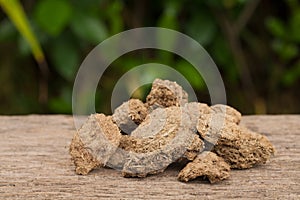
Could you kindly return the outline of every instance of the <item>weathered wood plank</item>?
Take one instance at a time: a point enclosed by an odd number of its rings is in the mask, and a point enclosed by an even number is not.
[[[71,116],[54,115],[48,116],[30,115],[32,116],[0,116],[0,199],[114,199],[215,199],[219,198],[258,199],[300,199],[300,115],[262,116],[244,116],[242,123],[251,129],[267,135],[277,150],[276,156],[267,164],[247,170],[234,170],[230,179],[217,184],[210,184],[201,180],[196,180],[189,183],[181,183],[175,179],[179,169],[175,166],[171,167],[164,173],[142,179],[133,178],[129,179],[123,178],[118,171],[110,169],[99,169],[86,176],[79,176],[74,173],[74,168],[68,153],[68,147],[75,130]]]

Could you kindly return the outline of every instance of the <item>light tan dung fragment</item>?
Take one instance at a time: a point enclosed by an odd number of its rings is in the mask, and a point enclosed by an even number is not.
[[[196,178],[204,176],[205,177],[212,183],[218,182],[222,180],[227,179],[230,175],[230,167],[223,159],[219,157],[214,153],[205,151],[198,155],[195,159],[195,160],[189,163],[182,169],[178,175],[178,179],[181,181],[187,182]]]
[[[226,162],[230,164],[231,168],[243,169],[250,168],[258,164],[263,164],[267,162],[273,154],[274,154],[275,150],[273,146],[269,140],[264,136],[255,132],[251,131],[244,127],[238,127],[236,124],[231,126],[226,129],[232,130],[232,133],[228,132],[222,131],[222,134],[219,139],[216,145],[214,146],[213,151],[218,155],[222,157]]]
[[[88,173],[93,169],[97,167],[104,166],[117,149],[121,138],[121,134],[118,128],[112,121],[111,117],[100,114],[92,114],[88,119],[74,136],[71,143],[70,148],[70,154],[74,162],[76,168],[75,170],[77,174],[82,174],[84,175]]]
[[[197,129],[201,137],[206,141],[216,145],[212,148],[214,152],[221,157],[233,168],[243,169],[252,167],[257,164],[266,163],[266,161],[270,159],[275,150],[273,146],[266,137],[260,134],[253,132],[246,128],[238,125],[229,120],[226,120],[222,122],[218,120],[218,116],[215,116],[215,120],[211,120],[211,116],[208,116],[199,121]]]
[[[228,122],[232,122],[238,124],[240,123],[241,119],[242,116],[240,112],[235,109],[234,108],[227,105],[220,104],[216,104],[216,105],[211,106],[211,108],[214,114],[224,114],[225,116],[225,120]]]
[[[146,118],[147,114],[147,109],[143,102],[137,99],[131,99],[128,101],[123,103],[122,105],[115,109],[114,113],[112,116],[113,121],[117,124],[117,125],[124,133],[129,134],[135,129],[136,129],[139,124]]]
[[[175,82],[174,82],[167,80],[155,79],[152,85],[152,88],[149,94],[146,99],[146,105],[149,109],[151,111],[159,107],[182,106],[188,102],[188,94],[183,90],[181,86],[180,86]]]
[[[195,131],[184,125],[189,116],[181,111],[181,107],[174,107],[163,108],[159,108],[150,113],[144,122],[142,122],[138,128],[134,130],[130,136],[126,135],[122,136],[119,147],[123,150],[122,151],[118,150],[114,156],[110,159],[109,163],[110,167],[121,169],[123,169],[123,175],[127,177],[137,176],[138,177],[143,177],[149,174],[154,174],[162,171],[170,164],[183,156],[190,160],[194,159],[198,153],[202,151],[204,147],[204,144]],[[150,133],[152,134],[144,135],[144,131],[152,132]],[[152,129],[147,127],[158,127],[158,129]],[[118,159],[118,161],[112,159]]]

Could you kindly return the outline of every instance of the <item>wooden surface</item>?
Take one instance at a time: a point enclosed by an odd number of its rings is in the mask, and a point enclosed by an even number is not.
[[[230,199],[234,198],[241,199],[300,199],[300,115],[278,116],[249,116],[243,117],[242,123],[251,129],[266,135],[275,146],[277,153],[268,164],[245,170],[236,170],[232,171],[230,179],[217,184],[210,184],[200,179],[187,183],[183,183],[176,180],[179,167],[171,167],[164,173],[142,179],[121,177],[120,172],[110,169],[99,169],[86,176],[79,176],[74,173],[74,167],[68,152],[68,147],[75,130],[72,117],[59,115],[45,116],[31,115],[33,116],[0,116],[0,199],[110,199]]]

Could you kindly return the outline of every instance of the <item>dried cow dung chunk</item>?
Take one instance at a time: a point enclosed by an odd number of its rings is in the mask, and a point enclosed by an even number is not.
[[[75,165],[77,174],[87,174],[95,168],[104,166],[120,170],[124,177],[144,177],[150,174],[156,174],[164,171],[171,163],[184,161],[189,163],[179,172],[178,179],[185,182],[201,176],[207,178],[212,183],[220,181],[229,177],[230,168],[246,169],[267,161],[275,150],[266,137],[238,125],[241,120],[241,113],[229,106],[218,104],[210,107],[206,104],[196,102],[188,103],[188,95],[177,83],[166,80],[156,79],[153,83],[152,88],[144,103],[137,99],[131,99],[117,108],[112,116],[106,116],[102,114],[92,114],[73,137],[70,147],[70,153]],[[122,135],[119,129],[129,135]]]
[[[230,175],[230,167],[222,158],[217,156],[215,153],[206,151],[198,155],[193,161],[189,163],[182,169],[178,175],[178,179],[181,181],[187,182],[196,178],[204,176],[205,177],[212,183],[218,182],[222,180],[227,179]]]
[[[119,171],[123,170],[124,165],[129,156],[129,152],[124,150],[125,149],[118,148],[115,152],[110,158],[107,162],[105,166],[116,170],[121,170]]]
[[[137,129],[132,132],[131,136],[138,138],[143,138],[144,145],[137,142],[133,143],[132,141],[130,144],[135,144],[135,148],[143,149],[147,149],[148,152],[151,149],[157,149],[157,147],[149,147],[147,142],[151,141],[151,144],[163,145],[167,143],[166,141],[171,139],[174,137],[180,126],[184,127],[191,130],[192,132],[196,133],[196,125],[191,124],[190,115],[189,109],[185,109],[185,107],[177,107],[174,106],[166,108],[159,108],[150,113],[145,120]],[[201,152],[204,148],[204,142],[200,138],[195,136],[193,141],[191,144],[187,144],[187,150],[184,156],[189,160],[193,160],[199,152]],[[204,111],[205,105],[209,108],[206,104],[194,104],[198,109],[202,108]],[[124,143],[123,148],[131,148],[132,145],[128,145],[128,143]],[[152,142],[156,140],[161,142]],[[135,150],[136,153],[140,151]]]
[[[182,111],[187,115],[189,120],[184,121],[184,125],[196,131],[196,128],[199,120],[201,120],[201,117],[206,115],[212,112],[211,108],[206,104],[202,103],[194,102],[193,102],[185,104],[182,108]]]
[[[122,175],[125,177],[144,177],[150,174],[156,174],[164,171],[169,165],[177,160],[185,154],[188,148],[198,136],[193,133],[190,129],[183,128],[179,128],[179,129],[176,135],[171,141],[155,150],[143,153],[137,153],[133,151],[129,151],[129,154],[127,158],[122,171]]]
[[[197,130],[201,137],[206,141],[212,144],[215,144],[220,136],[220,131],[230,131],[228,130],[222,130],[225,129],[232,124],[238,125],[241,119],[241,115],[238,111],[231,107],[226,105],[216,104],[218,105],[211,106],[209,111],[205,113],[201,114],[197,122]]]
[[[75,165],[75,172],[78,174],[85,175],[89,173],[92,170],[100,166],[102,166],[101,165],[100,161],[96,160],[96,159],[85,146],[83,142],[82,142],[78,133],[75,133],[73,138],[71,142],[70,149],[70,154]]]
[[[129,134],[146,118],[147,114],[147,109],[143,102],[137,99],[130,99],[130,100],[124,103],[115,110],[113,116],[112,114],[112,119],[123,132]]]
[[[152,85],[151,91],[150,92],[146,99],[146,104],[150,111],[151,111],[159,107],[181,106],[188,102],[188,94],[183,90],[181,86],[179,86],[176,82],[172,82],[168,80],[155,79]]]
[[[147,153],[152,152],[157,150],[164,145],[174,138],[178,130],[181,120],[180,115],[180,111],[178,107],[172,107],[165,109],[159,108],[155,110],[147,116],[145,120],[129,135],[123,135],[121,138],[119,148],[111,158],[107,164],[110,167],[116,169],[123,169],[124,165],[126,161],[130,160],[129,156],[133,157],[135,155],[129,155],[136,153]],[[134,157],[138,157],[137,155]]]
[[[164,109],[160,108],[155,110],[149,114],[147,118],[130,136],[126,135],[122,136],[119,147],[122,148],[115,153],[117,154],[110,158],[108,166],[119,169],[123,167],[123,175],[126,177],[131,177],[135,176],[139,177],[143,177],[149,174],[154,174],[162,171],[170,164],[182,156],[185,156],[192,161],[197,154],[203,150],[203,142],[195,132],[188,128],[182,125],[187,119],[188,115],[182,113],[181,107],[170,107]],[[152,130],[152,134],[146,136],[142,134],[147,130],[149,126],[158,128],[156,131]],[[114,161],[112,158],[122,160],[124,161]],[[158,120],[152,116],[160,117]],[[163,122],[158,124],[157,122]]]
[[[207,111],[201,113],[197,121],[197,126],[196,124],[197,129],[200,134],[200,136],[210,143],[215,144],[220,135],[219,133],[222,128],[223,127],[233,123],[238,125],[239,124],[241,119],[241,115],[238,111],[231,107],[226,105],[217,104],[217,105],[212,106],[208,108],[210,109],[204,109]],[[198,103],[201,105],[203,105],[203,104]],[[203,106],[202,106],[202,110],[203,110]]]
[[[71,143],[70,148],[70,155],[71,155],[75,165],[77,174],[88,174],[91,170],[105,165],[109,159],[114,153],[118,147],[121,138],[121,134],[118,128],[112,121],[111,117],[100,114],[92,114],[88,119],[74,136]]]
[[[195,134],[193,141],[192,139],[192,143],[188,146],[187,147],[186,151],[183,156],[185,158],[188,160],[192,160],[191,161],[195,159],[199,153],[203,151],[205,146],[203,141],[197,136]]]
[[[179,107],[173,107],[175,106],[171,107],[167,108],[169,109],[160,108],[156,109],[148,115],[147,116],[143,123],[136,129],[130,135],[139,138],[144,138],[153,137],[158,134],[162,134],[168,132],[166,131],[174,129],[178,130],[178,128],[181,122],[181,111]]]
[[[234,123],[239,124],[241,120],[241,116],[242,116],[240,112],[233,108],[227,105],[217,104],[212,106],[211,107],[212,111],[216,114],[224,114],[227,122],[228,121],[229,123],[229,121]]]
[[[269,140],[264,136],[260,134],[253,132],[246,128],[237,126],[236,124],[231,124],[233,125],[227,127],[221,133],[221,135],[213,149],[214,152],[223,158],[226,162],[230,164],[231,168],[243,169],[250,168],[258,164],[264,164],[274,154],[275,150],[273,146]],[[227,133],[226,129],[231,131]]]
[[[242,127],[231,121],[223,121],[223,123],[220,122],[216,116],[214,120],[210,119],[211,115],[209,115],[203,120],[199,121],[197,128],[200,135],[204,140],[214,144],[213,151],[223,158],[226,162],[230,164],[231,168],[235,168],[242,169],[249,168],[257,164],[265,163],[271,156],[274,152],[274,148],[265,136],[251,131],[249,129]]]

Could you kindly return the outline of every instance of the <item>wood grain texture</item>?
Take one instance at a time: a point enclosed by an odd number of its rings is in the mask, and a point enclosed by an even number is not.
[[[269,163],[247,170],[233,170],[229,179],[217,184],[210,184],[205,181],[198,179],[189,183],[177,182],[178,166],[172,166],[164,173],[141,179],[135,178],[123,178],[118,171],[103,168],[92,172],[87,176],[80,176],[75,174],[73,164],[68,153],[68,148],[75,129],[72,116],[52,115],[47,116],[31,115],[29,116],[0,116],[0,199],[218,199],[300,199],[300,115],[256,116],[245,116],[242,120],[242,124],[267,136],[274,145],[277,151]]]

